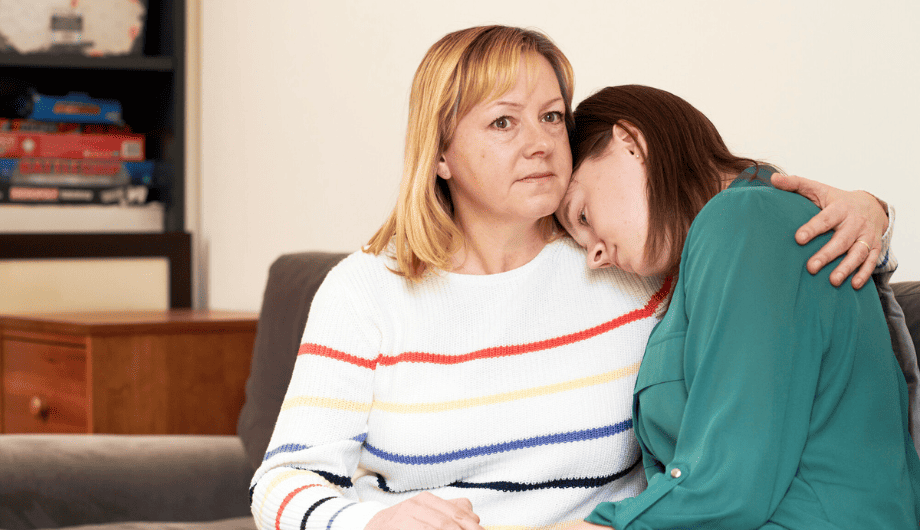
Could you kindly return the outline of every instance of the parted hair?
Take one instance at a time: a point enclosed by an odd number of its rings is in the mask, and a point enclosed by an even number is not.
[[[641,85],[625,85],[604,88],[582,101],[575,111],[575,131],[572,137],[573,165],[576,170],[587,159],[598,157],[604,152],[612,137],[613,126],[628,124],[636,128],[646,140],[646,152],[642,154],[646,165],[649,220],[645,257],[651,260],[666,251],[667,275],[677,275],[679,268],[680,258],[690,225],[705,204],[722,189],[722,175],[727,172],[736,174],[762,163],[751,159],[736,156],[730,152],[716,128],[705,115],[682,98],[663,90]]]
[[[430,269],[450,270],[452,254],[463,244],[463,233],[453,220],[453,207],[446,181],[437,176],[438,160],[451,144],[458,122],[477,104],[503,95],[515,85],[522,58],[529,69],[536,63],[528,59],[542,56],[549,62],[557,78],[565,104],[566,129],[571,133],[574,123],[571,105],[573,96],[574,76],[570,62],[556,45],[546,36],[538,31],[513,27],[493,25],[470,28],[447,34],[430,48],[417,69],[412,84],[405,144],[404,165],[397,203],[387,220],[370,240],[364,251],[375,255],[385,252],[395,257],[397,274],[418,282]],[[556,219],[551,215],[539,221],[548,241],[557,231]]]

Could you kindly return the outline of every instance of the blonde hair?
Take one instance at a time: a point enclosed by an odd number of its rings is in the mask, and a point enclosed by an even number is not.
[[[514,86],[522,57],[541,55],[550,63],[558,80],[565,105],[565,118],[568,131],[573,131],[572,103],[574,80],[573,70],[567,58],[548,37],[537,31],[505,26],[480,26],[447,34],[430,48],[416,71],[411,90],[402,179],[397,204],[387,220],[370,240],[364,251],[375,255],[390,251],[397,262],[395,273],[418,282],[430,268],[449,270],[452,256],[463,242],[463,233],[453,220],[453,208],[446,182],[436,175],[439,158],[452,142],[458,121],[476,105],[490,97],[500,97]],[[558,232],[554,217],[550,215],[539,221],[547,241]]]

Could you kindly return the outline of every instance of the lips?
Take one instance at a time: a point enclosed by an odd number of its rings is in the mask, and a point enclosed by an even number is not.
[[[549,178],[553,176],[553,172],[544,172],[540,173],[534,173],[527,176],[519,180],[526,182],[535,182],[544,180]]]

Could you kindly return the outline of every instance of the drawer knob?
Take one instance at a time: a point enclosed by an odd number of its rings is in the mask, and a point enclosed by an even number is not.
[[[45,400],[38,396],[33,396],[30,401],[30,413],[34,416],[40,418],[45,418],[49,412],[49,408],[48,404]]]

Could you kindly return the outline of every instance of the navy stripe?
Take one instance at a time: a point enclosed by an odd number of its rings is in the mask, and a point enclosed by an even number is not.
[[[572,489],[577,488],[588,489],[601,487],[620,479],[632,472],[641,462],[641,458],[626,469],[608,476],[551,480],[539,483],[521,483],[506,481],[501,481],[482,483],[464,482],[458,481],[448,486],[466,489],[484,489],[505,492],[520,492],[547,489]]]
[[[401,455],[384,451],[366,443],[365,448],[373,455],[385,460],[398,463],[416,465],[435,464],[517,450],[533,447],[597,439],[612,436],[630,430],[632,426],[632,420],[628,419],[622,422],[608,426],[571,432],[546,435],[485,446],[471,448],[434,455]]]
[[[316,470],[309,470],[316,474],[321,476],[329,482],[337,486],[344,488],[351,488],[353,484],[350,478],[345,476],[339,475],[334,474],[329,472]]]
[[[549,489],[584,489],[599,488],[623,478],[634,470],[641,462],[641,457],[624,469],[608,476],[564,479],[559,479],[536,483],[529,483],[505,481],[499,481],[482,483],[458,481],[447,485],[449,486],[464,489],[480,489],[507,492],[519,492]],[[379,489],[385,492],[393,493],[384,479],[380,474],[376,474]]]
[[[378,473],[376,474],[378,483],[379,490],[380,489],[385,492],[392,492],[389,487],[388,487],[384,478]]]
[[[308,517],[313,513],[317,507],[330,500],[337,497],[331,496],[319,500],[312,505],[306,512],[301,523],[300,528],[301,530],[305,530]]]

